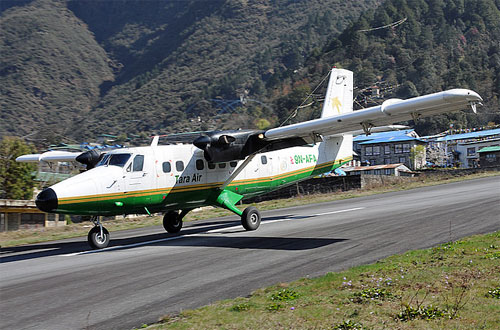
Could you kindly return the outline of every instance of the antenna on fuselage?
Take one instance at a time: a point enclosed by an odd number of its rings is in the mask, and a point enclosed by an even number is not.
[[[151,143],[151,147],[155,147],[159,145],[158,144],[160,136],[156,135],[157,136],[154,136],[152,141]]]

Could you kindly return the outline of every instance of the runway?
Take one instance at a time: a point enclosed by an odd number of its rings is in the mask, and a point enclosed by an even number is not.
[[[240,226],[238,217],[234,216],[187,223],[179,235],[166,234],[161,226],[111,233],[111,246],[103,251],[89,252],[86,237],[1,249],[2,264],[0,268],[0,329],[129,329],[157,321],[161,316],[205,305],[218,300],[249,295],[255,289],[308,276],[312,277],[362,264],[370,263],[387,256],[413,249],[425,248],[470,235],[500,230],[500,176],[344,200],[262,212],[263,222],[257,231],[247,232]]]

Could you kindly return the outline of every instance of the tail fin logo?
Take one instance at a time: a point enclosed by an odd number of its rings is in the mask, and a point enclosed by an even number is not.
[[[333,97],[331,103],[332,101],[332,108],[336,109],[339,115],[340,114],[341,114],[342,105],[338,97]]]

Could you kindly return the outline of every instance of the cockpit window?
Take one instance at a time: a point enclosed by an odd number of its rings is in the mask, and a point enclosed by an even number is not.
[[[108,165],[113,165],[121,167],[123,167],[127,162],[131,156],[130,154],[108,154],[103,157],[103,158],[98,164],[97,166]]]
[[[133,169],[131,169],[135,172],[138,171],[142,171],[143,169],[144,159],[144,155],[136,155],[133,161]]]

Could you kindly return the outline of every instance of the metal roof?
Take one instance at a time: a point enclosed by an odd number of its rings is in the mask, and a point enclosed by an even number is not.
[[[389,131],[385,132],[373,133],[367,136],[368,135],[362,134],[364,135],[359,135],[353,138],[353,141],[358,143],[377,139],[394,137],[399,136],[406,136],[415,131],[412,129],[407,129],[409,130]]]
[[[488,146],[490,147],[486,147],[479,150],[478,153],[489,152],[491,152],[500,151],[500,146]]]
[[[500,135],[500,128],[496,128],[498,129],[485,130],[466,133],[449,135],[444,136],[436,139],[436,141],[449,141],[456,140],[469,139],[485,137],[495,135]]]
[[[413,141],[418,141],[423,143],[427,143],[426,142],[418,138],[417,138],[410,136],[404,135],[402,136],[396,136],[385,138],[380,138],[359,143],[361,145],[375,144],[386,143],[398,142]]]

